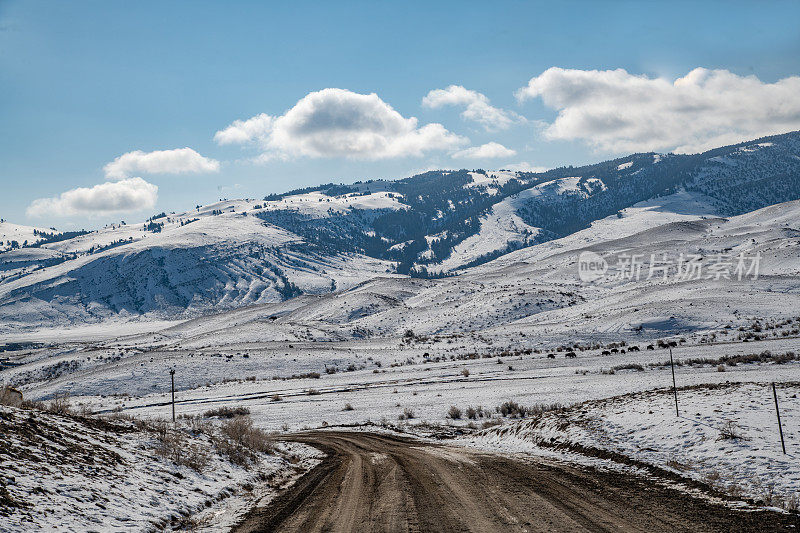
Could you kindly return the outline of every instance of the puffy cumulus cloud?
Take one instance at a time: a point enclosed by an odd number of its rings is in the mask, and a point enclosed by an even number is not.
[[[156,205],[158,187],[138,177],[112,182],[107,182],[88,188],[76,188],[65,192],[57,197],[37,199],[33,201],[26,211],[27,215],[35,217],[48,216],[62,216],[103,214],[151,209]]]
[[[136,151],[129,152],[122,155],[105,165],[104,170],[107,179],[117,180],[126,178],[134,174],[173,174],[215,172],[219,171],[220,165],[218,161],[203,156],[194,150],[187,147],[179,149],[154,151],[150,152]]]
[[[452,158],[457,159],[461,158],[474,159],[484,159],[491,158],[510,157],[516,155],[515,151],[504,146],[496,142],[491,142],[478,146],[470,147],[452,154]]]
[[[550,139],[583,140],[597,148],[615,152],[669,150],[681,153],[697,152],[717,146],[739,142],[758,137],[800,129],[800,77],[788,77],[773,83],[764,83],[754,76],[742,77],[725,70],[694,69],[685,76],[674,81],[631,74],[621,69],[607,71],[563,69],[554,67],[531,79],[527,86],[517,92],[518,99],[541,98],[544,104],[558,111],[558,117],[544,129],[544,136]]]
[[[226,128],[216,132],[214,139],[219,145],[234,144],[238,144],[250,142],[267,137],[272,128],[273,117],[263,113],[246,120],[236,120]]]
[[[419,126],[417,118],[405,118],[375,94],[360,94],[341,89],[329,88],[307,94],[282,116],[272,117],[263,114],[244,121],[237,121],[216,133],[215,140],[221,144],[259,141],[265,152],[256,160],[263,161],[275,158],[306,157],[345,157],[355,159],[382,159],[406,156],[418,156],[429,151],[452,149],[468,141],[450,132],[440,124],[435,123]]]
[[[438,89],[432,90],[423,98],[422,103],[425,107],[436,108],[447,106],[466,106],[461,115],[463,119],[479,122],[487,131],[506,129],[516,122],[524,121],[523,117],[515,113],[497,108],[491,105],[489,99],[484,95],[478,92],[464,88],[463,86],[452,85],[444,89]]]

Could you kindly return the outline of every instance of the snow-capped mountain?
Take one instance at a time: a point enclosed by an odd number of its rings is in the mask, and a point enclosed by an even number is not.
[[[338,250],[348,249],[379,258],[398,262],[398,272],[415,275],[450,271],[481,263],[518,248],[562,237],[590,226],[592,222],[614,214],[637,203],[684,190],[709,205],[707,214],[735,215],[780,202],[800,198],[800,133],[796,132],[713,150],[698,155],[638,154],[584,167],[564,167],[541,173],[498,171],[435,171],[397,181],[371,181],[350,186],[328,185],[266,197],[280,203],[258,213],[259,217],[313,241]],[[322,216],[311,215],[298,205],[317,202],[322,208],[342,198],[365,198],[343,210],[329,210]],[[369,200],[390,197],[398,203],[377,205]]]
[[[539,262],[553,254],[625,238],[672,223],[733,216],[800,197],[800,131],[692,155],[638,154],[584,167],[566,167],[539,173],[503,171],[435,171],[396,181],[370,181],[347,185],[322,185],[256,200],[225,201],[177,214],[161,213],[142,223],[112,225],[96,232],[64,234],[2,223],[3,247],[0,253],[0,325],[7,330],[45,324],[90,323],[114,316],[190,317],[217,310],[282,301],[304,294],[313,295],[346,290],[380,276],[389,288],[362,305],[343,304],[343,322],[351,322],[363,307],[371,310],[406,305],[393,292],[415,289],[406,281],[392,282],[391,277],[433,277],[468,274],[476,269],[486,275],[520,262]],[[543,308],[560,307],[570,296],[554,294],[544,298]],[[387,329],[365,323],[366,330]]]

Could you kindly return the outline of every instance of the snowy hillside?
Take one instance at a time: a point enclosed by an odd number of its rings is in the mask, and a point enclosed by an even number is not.
[[[752,316],[796,313],[796,280],[800,270],[800,202],[785,203],[729,219],[706,217],[708,206],[686,192],[648,203],[636,204],[620,217],[616,216],[570,236],[516,252],[444,280],[375,279],[343,293],[319,298],[282,314],[276,324],[296,322],[339,333],[345,325],[349,331],[378,337],[400,335],[408,328],[422,334],[441,334],[492,329],[513,337],[521,331],[530,335],[567,336],[659,335],[667,331],[681,332],[739,323]],[[611,272],[603,282],[587,284],[578,280],[577,259],[583,250],[594,250],[613,264],[621,255],[636,255],[646,258],[645,273],[649,266],[650,254],[701,254],[708,262],[719,254],[761,254],[759,279],[699,279],[681,280],[672,275],[667,279],[611,280]]]
[[[50,230],[15,224],[3,220],[0,224],[0,252],[25,245],[37,243],[42,239],[38,234],[40,232],[53,232],[52,228]]]
[[[794,250],[795,214],[786,212],[784,226],[764,214],[753,214],[766,228],[743,227],[741,231],[754,233],[748,245],[739,234],[722,235],[730,223],[711,219],[736,215],[800,197],[800,133],[796,132],[693,155],[638,154],[584,167],[567,167],[540,173],[501,171],[434,171],[397,181],[370,181],[347,185],[324,185],[263,198],[223,201],[178,214],[161,213],[142,223],[118,223],[91,233],[59,234],[3,223],[4,242],[30,236],[29,243],[0,253],[0,331],[23,331],[40,327],[98,323],[111,318],[183,319],[254,304],[277,303],[302,294],[319,295],[346,290],[377,277],[435,277],[458,274],[461,280],[432,285],[432,292],[448,286],[444,294],[418,294],[419,301],[456,303],[455,295],[499,274],[525,280],[525,290],[543,294],[534,300],[513,296],[497,308],[476,305],[472,319],[462,306],[453,314],[435,312],[435,320],[428,320],[419,308],[407,312],[408,300],[396,297],[394,285],[348,317],[346,331],[328,332],[333,335],[394,333],[406,319],[431,332],[499,326],[546,312],[560,322],[567,317],[558,308],[575,306],[599,293],[615,298],[631,298],[652,311],[648,298],[671,298],[657,286],[648,283],[635,294],[609,293],[609,287],[575,288],[573,251],[623,239],[610,245],[617,259],[621,249],[638,250],[649,257],[655,242],[664,250],[710,251],[757,250],[752,244],[768,234],[766,272],[796,273]],[[637,311],[623,321],[607,320],[605,329],[626,329],[673,316],[636,318]],[[587,317],[610,316],[595,304],[585,303]],[[696,326],[707,320],[694,312],[691,322]],[[788,290],[782,278],[776,291]],[[388,310],[386,301],[402,302]],[[675,237],[682,243],[673,249]]]
[[[324,250],[281,228],[267,224],[245,212],[252,202],[222,202],[191,213],[158,217],[145,223],[114,226],[89,234],[35,248],[24,248],[0,254],[0,321],[5,329],[11,325],[90,323],[113,316],[131,317],[147,313],[182,316],[262,302],[278,301],[304,293],[318,293],[347,288],[373,276],[391,271],[390,263],[351,253],[334,253]]]

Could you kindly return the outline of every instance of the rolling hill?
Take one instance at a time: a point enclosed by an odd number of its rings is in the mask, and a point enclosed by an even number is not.
[[[160,213],[141,223],[112,225],[90,233],[27,232],[41,240],[0,252],[0,330],[7,332],[140,317],[183,320],[223,310],[287,301],[302,295],[312,298],[332,293],[331,312],[302,306],[292,311],[305,322],[336,324],[347,335],[397,334],[395,324],[418,321],[423,329],[450,331],[454,326],[441,323],[447,313],[437,313],[432,321],[416,308],[409,317],[409,299],[445,305],[488,284],[478,280],[525,278],[529,291],[541,291],[541,298],[511,298],[492,312],[478,304],[473,317],[461,305],[452,322],[467,330],[489,328],[592,301],[603,288],[593,287],[589,295],[568,287],[574,279],[574,251],[605,246],[672,250],[702,247],[704,251],[737,247],[745,236],[757,243],[763,227],[771,243],[766,251],[774,255],[776,275],[796,274],[794,203],[776,207],[783,222],[776,222],[768,206],[800,198],[800,131],[691,155],[639,154],[582,167],[565,167],[541,173],[473,170],[431,172],[396,181],[371,181],[345,185],[324,185],[263,198],[225,201],[181,213]],[[760,222],[733,236],[724,233],[732,220],[751,220]],[[449,287],[440,293],[422,291],[427,287]],[[501,296],[483,293],[481,299],[491,301]],[[443,284],[424,279],[446,277]]]

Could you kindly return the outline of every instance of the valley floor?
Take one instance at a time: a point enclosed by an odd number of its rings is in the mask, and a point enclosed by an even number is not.
[[[68,391],[72,407],[105,419],[132,419],[125,423],[160,424],[171,416],[168,368],[176,368],[176,411],[185,430],[202,425],[213,433],[228,423],[212,413],[218,409],[239,409],[274,439],[302,439],[303,431],[327,429],[402,435],[438,440],[484,453],[586,467],[604,472],[669,481],[685,494],[700,494],[732,509],[768,509],[783,513],[796,510],[800,485],[796,461],[799,448],[800,338],[785,334],[747,342],[700,342],[694,335],[673,348],[680,414],[676,417],[668,350],[639,341],[640,351],[608,353],[607,345],[580,351],[571,359],[565,350],[542,351],[514,350],[478,335],[421,339],[372,339],[335,342],[262,343],[187,349],[163,345],[162,337],[145,335],[122,339],[28,347],[6,358],[5,377],[20,386],[27,400],[53,401]],[[204,525],[212,530],[231,526],[254,505],[262,507],[288,479],[315,464],[307,449],[266,456],[266,475],[284,481],[262,485],[250,479],[258,473],[226,462],[198,474],[167,459],[155,459],[147,444],[157,438],[145,432],[129,437],[111,437],[109,447],[135,470],[106,473],[94,466],[69,466],[70,477],[59,481],[61,464],[43,456],[13,466],[19,473],[7,487],[14,500],[34,502],[37,508],[83,513],[104,525],[129,514],[124,504],[115,507],[106,486],[117,476],[142,480],[133,518],[137,525],[163,520]],[[782,453],[770,383],[776,382],[787,454]],[[76,421],[58,430],[70,433],[87,431]],[[213,438],[201,434],[193,437],[213,447]],[[59,520],[58,511],[37,520]],[[32,479],[44,479],[42,493]],[[13,412],[18,427],[25,415]],[[375,451],[374,461],[383,461],[383,452]]]

